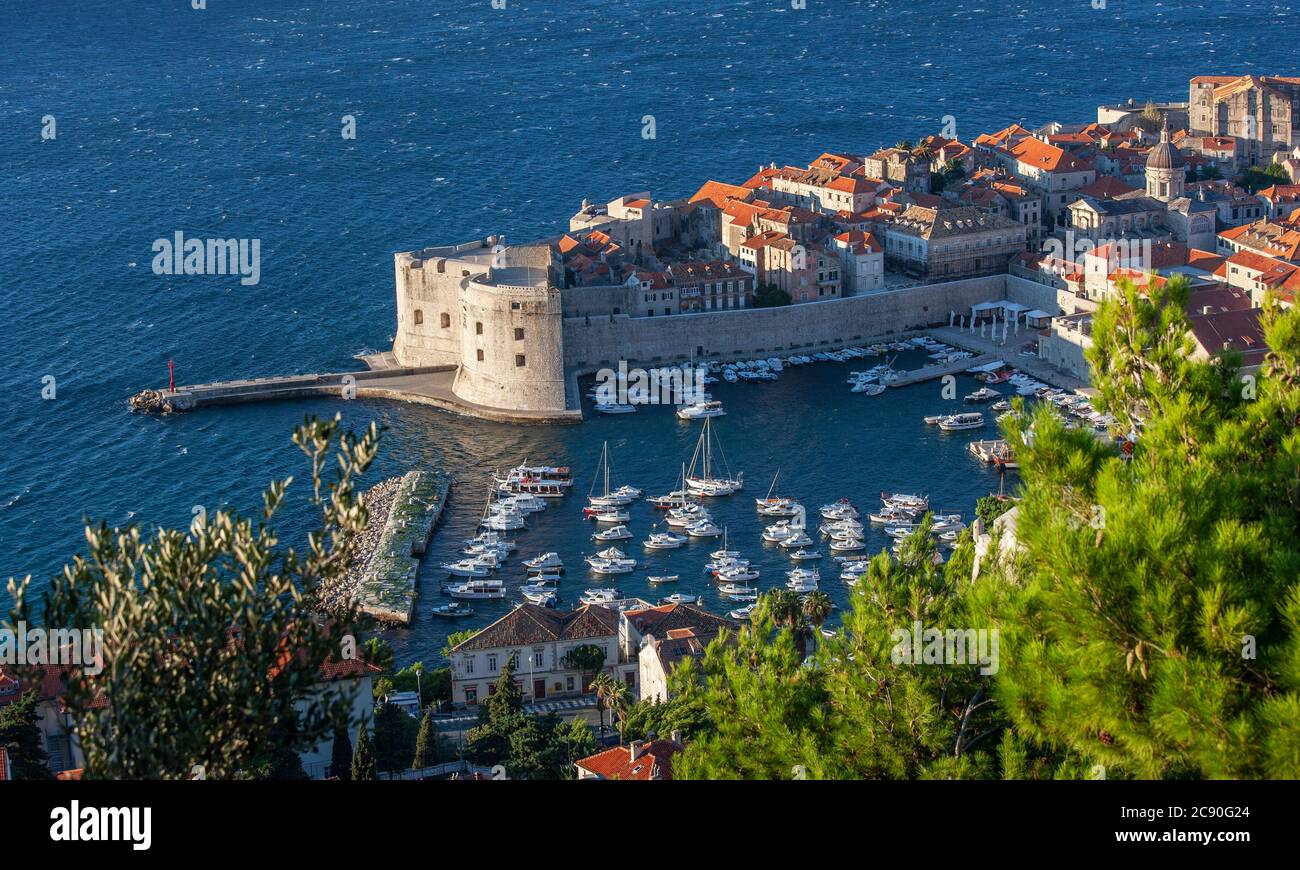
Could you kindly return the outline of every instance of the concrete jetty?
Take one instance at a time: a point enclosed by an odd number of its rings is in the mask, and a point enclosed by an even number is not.
[[[991,353],[945,363],[926,366],[920,369],[903,372],[888,386],[895,387],[901,387],[950,375],[960,374],[970,368],[995,362],[1003,357]]]
[[[412,471],[406,474],[399,485],[382,534],[362,577],[357,595],[359,608],[362,613],[386,623],[409,624],[413,616],[419,567],[432,533],[442,514],[450,488],[450,481],[440,480],[428,472]]]
[[[551,422],[580,422],[582,412],[574,407],[559,411],[532,411],[483,406],[460,398],[454,391],[457,366],[403,367],[396,365],[390,352],[361,358],[371,368],[355,371],[235,380],[180,386],[174,389],[146,390],[131,398],[131,409],[164,414],[239,403],[323,397],[354,399],[378,399],[428,405],[462,415],[503,422],[522,423]]]

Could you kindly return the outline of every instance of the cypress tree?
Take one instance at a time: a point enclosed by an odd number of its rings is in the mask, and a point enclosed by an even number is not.
[[[352,759],[350,779],[354,781],[377,780],[377,775],[375,761],[368,734],[368,726],[363,722],[358,737]]]
[[[331,760],[329,775],[345,781],[351,779],[351,767],[353,755],[353,748],[346,728],[338,728],[335,733],[332,747]]]
[[[421,769],[433,766],[437,763],[437,739],[433,729],[432,710],[428,709],[422,718],[416,740],[415,754],[412,764],[412,769]]]

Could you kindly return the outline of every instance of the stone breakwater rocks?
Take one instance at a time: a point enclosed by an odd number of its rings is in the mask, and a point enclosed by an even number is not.
[[[428,472],[412,471],[403,476],[393,489],[390,508],[356,588],[356,599],[362,613],[386,623],[409,624],[413,614],[419,565],[434,527],[440,518],[449,485]],[[369,527],[374,528],[379,524],[373,519]]]
[[[173,410],[171,403],[166,399],[162,391],[147,389],[133,396],[129,401],[131,411],[136,412],[170,414]]]
[[[356,550],[346,574],[328,587],[322,587],[318,594],[318,608],[324,612],[331,613],[356,600],[361,581],[381,538],[399,486],[403,478],[397,475],[377,483],[363,493],[362,500],[367,509],[368,519],[366,528],[358,537]]]

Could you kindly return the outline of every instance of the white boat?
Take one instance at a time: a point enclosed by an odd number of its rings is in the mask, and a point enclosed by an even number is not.
[[[787,572],[788,580],[786,586],[791,590],[798,593],[806,593],[816,591],[819,587],[819,575],[816,569],[803,569],[797,568]]]
[[[473,579],[464,583],[450,585],[444,588],[445,592],[455,599],[475,600],[484,599],[500,599],[506,597],[504,582],[498,579]]]
[[[674,549],[681,547],[687,542],[688,537],[668,532],[661,532],[657,533],[652,533],[644,543],[645,548],[653,550]]]
[[[540,606],[549,607],[555,607],[558,602],[558,595],[553,589],[543,589],[541,590],[526,590],[522,592],[524,598],[529,602]]]
[[[981,428],[985,425],[983,414],[976,412],[970,412],[952,415],[943,419],[937,424],[942,431],[957,431]]]
[[[715,559],[707,563],[704,568],[705,573],[717,575],[726,571],[742,568],[747,568],[750,563],[748,559],[732,558]]]
[[[587,564],[592,572],[606,575],[630,573],[636,566],[636,559],[606,559],[595,557],[588,557]]]
[[[563,570],[563,564],[557,552],[546,552],[530,560],[526,560],[523,564],[529,572],[548,572],[552,571]]]
[[[779,468],[775,475],[765,498],[755,498],[756,510],[760,515],[769,516],[795,516],[798,512],[800,506],[796,499],[774,496],[777,482],[780,472]]]
[[[858,511],[856,509],[848,499],[841,499],[840,501],[832,504],[823,505],[819,510],[822,517],[828,520],[838,520],[847,518],[856,519],[858,515]]]
[[[862,538],[854,537],[848,537],[833,539],[830,545],[830,549],[835,552],[849,552],[861,550],[865,548],[865,542]]]
[[[788,555],[792,560],[801,561],[811,561],[821,559],[823,555],[818,551],[811,551],[804,549],[800,549]]]
[[[631,533],[625,525],[616,525],[593,534],[592,538],[598,541],[613,541],[628,540],[633,537]]]
[[[798,528],[795,532],[778,543],[784,549],[798,549],[816,544],[804,531]]]
[[[652,585],[659,584],[675,583],[679,580],[679,575],[674,574],[672,575],[651,575],[647,577],[647,581]]]
[[[571,471],[566,467],[538,466],[529,466],[526,462],[508,471],[504,477],[494,476],[494,482],[497,487],[513,493],[530,494],[545,498],[559,498],[565,495],[572,484]]]
[[[700,401],[693,404],[683,406],[677,410],[678,419],[689,420],[722,416],[726,414],[721,402],[714,400]]]
[[[621,594],[618,589],[605,587],[607,588],[594,588],[585,590],[580,599],[583,604],[596,605],[605,605],[610,604],[619,599]]]
[[[980,403],[993,401],[1002,398],[999,392],[988,387],[982,387],[972,393],[965,396],[964,401],[968,403]]]
[[[800,532],[801,530],[791,525],[788,521],[782,520],[780,522],[767,526],[762,535],[763,540],[772,543],[780,543],[791,536]]]
[[[476,559],[465,559],[452,563],[444,563],[441,568],[452,576],[475,578],[486,577],[491,574],[494,568]]]
[[[722,530],[710,520],[704,519],[686,527],[686,533],[691,537],[717,537],[722,534]]]
[[[593,520],[599,523],[626,523],[630,518],[630,512],[617,508],[606,508],[598,510],[590,515]]]
[[[731,495],[743,489],[743,473],[733,478],[729,476],[719,477],[714,476],[713,460],[714,440],[712,432],[712,418],[705,417],[700,437],[684,479],[686,489],[695,494],[710,497]],[[695,474],[697,461],[700,465],[700,475]]]
[[[635,406],[630,404],[614,403],[596,403],[594,407],[597,412],[608,415],[612,415],[632,413],[637,410]]]
[[[849,392],[871,396],[876,396],[885,392],[887,386],[877,383],[872,383],[863,381],[859,381],[852,386]]]
[[[728,583],[719,587],[719,593],[737,601],[755,601],[757,598],[757,588],[736,583]]]
[[[710,558],[716,561],[725,560],[734,560],[739,558],[740,551],[728,549],[728,529],[724,527],[723,532],[723,539],[722,546],[718,549],[710,553]]]
[[[641,490],[627,485],[611,489],[610,480],[611,476],[608,445],[607,441],[603,443],[601,458],[596,476],[588,495],[589,504],[594,508],[617,508],[626,506],[641,496]],[[601,487],[601,492],[597,493],[597,487]]]
[[[474,614],[473,607],[455,602],[434,606],[431,610],[432,615],[437,617],[452,618],[471,616]]]
[[[670,509],[665,519],[665,523],[673,527],[684,528],[702,521],[712,519],[709,511],[701,506],[692,504],[678,508]]]
[[[717,579],[727,584],[748,583],[758,579],[760,575],[758,570],[743,566],[734,566],[717,572]]]
[[[757,606],[757,603],[752,603],[729,611],[728,616],[733,619],[740,620],[749,620]]]
[[[698,600],[698,596],[682,593],[674,593],[660,599],[659,604],[695,604]]]
[[[881,493],[881,499],[883,504],[889,507],[911,511],[923,512],[929,508],[929,496],[897,493]]]

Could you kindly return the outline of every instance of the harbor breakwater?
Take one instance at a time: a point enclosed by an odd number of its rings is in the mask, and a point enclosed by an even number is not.
[[[420,562],[443,511],[451,484],[429,472],[415,470],[405,474],[396,488],[385,524],[362,576],[357,591],[357,602],[362,613],[385,623],[409,624],[413,615]]]

